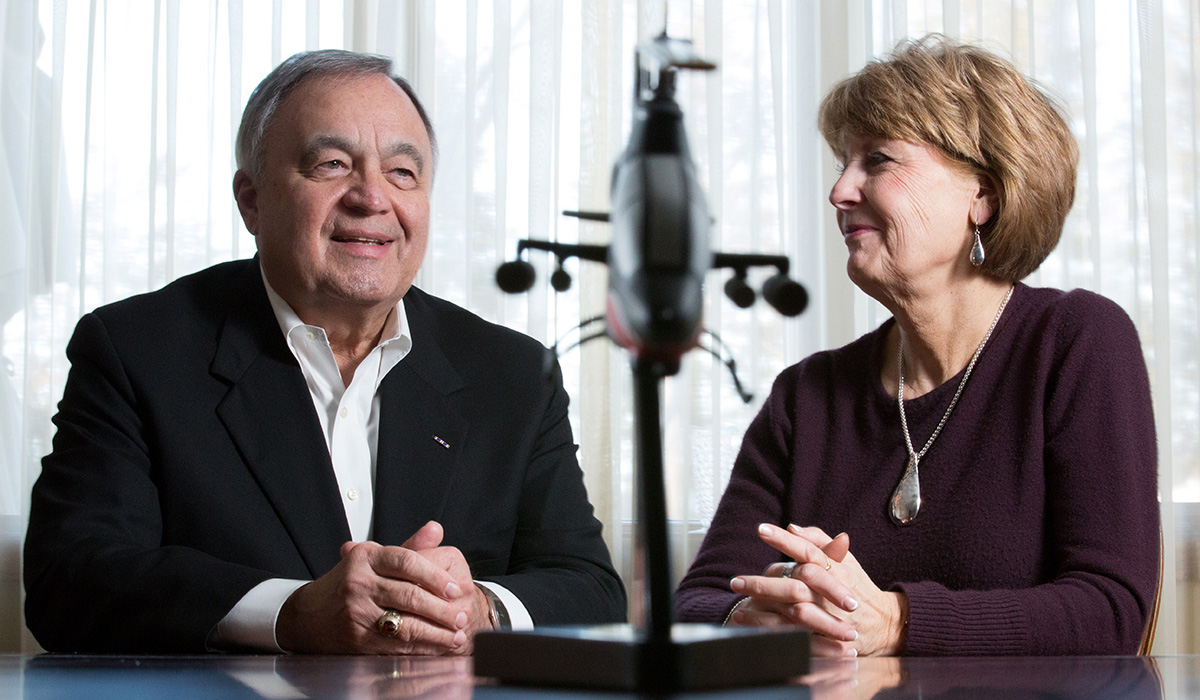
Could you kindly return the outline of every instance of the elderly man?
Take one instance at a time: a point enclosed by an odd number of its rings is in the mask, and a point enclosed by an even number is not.
[[[248,649],[321,653],[469,654],[476,630],[535,624],[594,623],[624,619],[625,599],[582,484],[560,375],[544,376],[544,347],[411,286],[425,252],[435,157],[434,132],[416,95],[383,58],[337,50],[295,55],[270,74],[250,97],[239,133],[234,193],[246,227],[257,239],[256,258],[213,266],[154,292],[100,308],[82,318],[67,350],[72,367],[57,417],[54,447],[33,490],[25,559],[27,625],[44,647],[52,651],[177,652]]]

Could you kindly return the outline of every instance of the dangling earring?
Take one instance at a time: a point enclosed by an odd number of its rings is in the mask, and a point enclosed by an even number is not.
[[[983,264],[985,259],[985,252],[981,240],[979,227],[976,225],[975,230],[973,247],[969,258],[972,265],[977,268]]]

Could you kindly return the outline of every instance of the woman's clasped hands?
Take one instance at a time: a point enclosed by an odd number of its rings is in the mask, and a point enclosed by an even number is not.
[[[740,575],[731,580],[732,590],[745,596],[734,608],[726,624],[756,626],[799,625],[813,632],[812,655],[840,657],[863,655],[879,656],[898,655],[902,648],[906,615],[906,601],[901,593],[881,591],[873,582],[849,550],[849,536],[844,533],[832,538],[819,528],[790,525],[785,529],[765,523],[758,526],[758,535],[765,543],[793,560],[771,564],[761,575]]]

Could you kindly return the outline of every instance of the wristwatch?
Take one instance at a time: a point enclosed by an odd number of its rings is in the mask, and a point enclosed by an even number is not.
[[[511,622],[508,612],[505,606],[498,596],[487,587],[476,583],[476,585],[484,594],[488,600],[489,604],[489,608],[488,617],[493,629],[505,631],[512,629]]]

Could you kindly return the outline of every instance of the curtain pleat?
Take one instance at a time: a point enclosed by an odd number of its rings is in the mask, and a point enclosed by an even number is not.
[[[216,99],[219,93],[216,81],[219,69],[220,44],[219,44],[222,8],[216,4],[207,9],[208,22],[205,40],[205,47],[208,52],[205,87],[205,93],[214,97],[203,108],[206,143],[215,145],[218,108]],[[206,265],[214,262],[214,228],[219,222],[212,214],[215,197],[217,193],[214,186],[216,161],[213,147],[206,150],[203,172],[205,177],[204,190],[204,210],[206,214],[201,222],[197,222],[197,228],[203,228],[204,261]],[[221,160],[222,173],[227,172],[227,160]]]
[[[474,239],[476,232],[476,192],[478,185],[476,171],[476,146],[480,138],[478,127],[478,110],[481,105],[478,94],[478,32],[479,9],[477,0],[465,0],[465,22],[463,22],[464,72],[465,83],[459,108],[463,121],[462,135],[464,146],[461,166],[463,173],[463,230],[470,240]],[[456,279],[470,280],[472,255],[462,255],[456,268],[450,271]],[[464,285],[461,304],[472,309],[472,286],[469,282]]]
[[[728,249],[739,244],[733,230],[720,224],[726,221],[724,193],[727,169],[724,134],[726,127],[722,96],[725,88],[726,74],[720,67],[728,53],[723,29],[726,21],[724,2],[712,0],[704,4],[704,25],[697,51],[720,66],[713,73],[692,76],[693,85],[705,96],[702,107],[693,137],[704,148],[697,148],[698,168],[705,175],[712,215],[718,224],[712,228],[712,244],[715,249]],[[681,577],[699,547],[699,537],[707,527],[726,481],[733,454],[721,441],[712,439],[712,430],[697,431],[687,443],[693,446],[684,467],[690,465],[690,476],[677,490],[687,490],[686,509],[687,538],[681,537],[674,542],[677,557],[674,574]],[[698,390],[695,420],[711,427],[725,412],[726,392]],[[703,376],[697,376],[694,388],[723,386],[725,367],[717,358],[698,355],[688,358],[688,367],[699,366],[707,369]],[[725,310],[721,302],[722,284],[711,284],[706,290],[706,327],[724,335]]]
[[[1168,263],[1170,236],[1153,234],[1170,231],[1168,208],[1167,124],[1163,16],[1161,3],[1148,0],[1139,0],[1138,21],[1142,97],[1143,153],[1146,184],[1147,227],[1150,249],[1153,320],[1153,358],[1150,362],[1155,413],[1159,437],[1160,487],[1169,493],[1174,490],[1173,443],[1171,436],[1177,427],[1172,420],[1172,384],[1170,289]],[[1175,511],[1173,499],[1167,498],[1162,501],[1163,532],[1175,533]],[[1163,599],[1175,600],[1176,582],[1174,576],[1163,578]],[[1164,550],[1164,571],[1174,571],[1176,548],[1168,545]],[[1160,638],[1166,640],[1175,637],[1176,618],[1169,615]],[[1160,649],[1174,651],[1173,644],[1159,644]]]
[[[148,88],[150,117],[149,147],[150,151],[147,163],[147,212],[148,218],[146,232],[146,289],[152,289],[159,285],[159,281],[155,274],[155,265],[157,258],[158,238],[155,234],[158,215],[159,139],[159,96],[160,46],[162,39],[162,23],[161,19],[163,0],[159,0],[154,3],[151,50],[148,63],[151,67],[150,79]]]
[[[490,108],[494,126],[491,142],[491,148],[495,155],[491,174],[495,189],[494,208],[494,224],[490,235],[492,251],[498,251],[503,256],[509,248],[509,223],[507,213],[508,209],[509,143],[510,79],[513,33],[510,0],[497,0],[491,5],[494,14],[492,35],[493,53],[491,72]],[[506,323],[506,305],[499,305],[497,321]]]
[[[84,60],[86,76],[85,81],[85,94],[82,113],[82,131],[84,147],[81,154],[82,159],[79,207],[80,211],[79,232],[76,249],[79,261],[77,277],[74,281],[78,297],[78,308],[84,308],[84,291],[86,287],[83,276],[87,266],[88,237],[87,232],[91,218],[89,208],[91,200],[89,187],[90,163],[91,152],[85,145],[90,143],[94,108],[93,97],[94,58],[96,54],[96,31],[99,0],[92,0],[89,4],[89,14],[87,26],[87,52]],[[65,72],[65,68],[55,68],[61,72]],[[57,107],[61,110],[61,101]]]
[[[165,257],[163,265],[163,278],[154,286],[160,286],[175,278],[176,231],[176,197],[178,149],[177,144],[178,83],[179,67],[179,0],[166,0],[166,56],[165,85],[166,129],[165,178],[166,220],[164,237]],[[202,59],[198,64],[202,69],[206,64]],[[203,86],[208,81],[200,81]]]
[[[271,65],[276,65],[281,62],[284,57],[282,53],[282,28],[283,0],[272,0],[271,42]]]
[[[578,83],[582,94],[595,95],[595,99],[579,100],[577,167],[579,174],[576,195],[581,210],[606,210],[608,198],[608,179],[590,164],[611,162],[616,155],[614,136],[619,130],[623,94],[612,89],[621,82],[616,76],[622,74],[619,41],[622,18],[600,3],[582,3],[579,16],[580,63]],[[584,391],[581,367],[586,368],[587,382],[591,387],[608,387],[622,374],[620,365],[613,365],[606,343],[594,342],[566,354],[561,361],[566,374],[574,380],[567,385],[572,397],[572,424],[579,427],[576,439],[595,446],[580,455],[587,490],[599,518],[606,523],[605,538],[615,562],[621,566],[629,561],[630,548],[624,537],[622,525],[626,514],[621,511],[622,497],[619,426],[614,428],[613,409],[614,397],[610,391]],[[579,308],[581,317],[603,306],[605,276],[593,265],[578,264],[575,277],[579,290]],[[607,241],[606,226],[579,221],[578,234],[581,243],[602,243]],[[561,336],[568,330],[563,328],[556,333]]]
[[[1081,69],[1079,79],[1082,88],[1084,129],[1080,139],[1080,171],[1086,187],[1086,208],[1087,234],[1093,273],[1090,286],[1099,289],[1102,279],[1100,212],[1100,186],[1099,141],[1097,115],[1097,64],[1096,17],[1094,0],[1079,0],[1078,7]]]
[[[242,67],[244,63],[243,39],[244,35],[244,10],[243,0],[229,0],[227,9],[228,25],[228,89],[223,93],[228,102],[228,125],[229,133],[234,135],[225,146],[227,157],[224,161],[231,172],[236,168],[234,143],[241,114],[243,89],[242,84]],[[222,223],[228,225],[232,255],[234,259],[242,257],[240,243],[243,238],[240,223],[240,218],[236,207],[231,207]],[[213,220],[217,221],[218,217],[212,216]],[[210,257],[209,262],[216,261]]]

